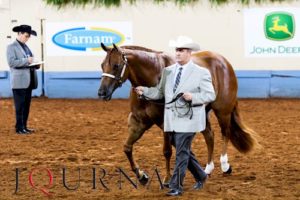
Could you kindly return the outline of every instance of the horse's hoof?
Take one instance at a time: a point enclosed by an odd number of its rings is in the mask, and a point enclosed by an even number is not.
[[[145,172],[142,172],[142,174],[139,178],[139,181],[141,185],[146,185],[148,183],[149,177]]]
[[[170,187],[169,183],[165,183],[165,181],[163,184],[164,188],[170,188]]]
[[[207,175],[213,174],[212,173],[214,169],[214,163],[211,161],[210,163],[206,164],[205,170],[204,170]]]
[[[232,172],[232,167],[230,165],[228,169],[226,172],[223,172],[223,175],[230,175]]]
[[[165,188],[169,188],[170,179],[171,175],[170,175],[166,177],[165,177],[163,181],[163,185]]]

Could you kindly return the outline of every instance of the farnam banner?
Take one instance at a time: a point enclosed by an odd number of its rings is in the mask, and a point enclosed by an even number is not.
[[[119,46],[122,45],[128,45],[132,44],[132,23],[130,22],[65,22],[57,23],[48,22],[46,25],[46,56],[86,56],[103,55],[105,54],[101,48],[100,44],[103,43],[107,46],[112,46],[113,43]]]
[[[300,56],[300,8],[254,8],[250,9],[244,9],[244,27],[245,49],[245,57],[296,57]]]

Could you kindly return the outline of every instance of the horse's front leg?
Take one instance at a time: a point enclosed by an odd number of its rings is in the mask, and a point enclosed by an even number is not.
[[[163,182],[165,186],[168,186],[171,178],[170,166],[170,162],[172,154],[172,148],[170,138],[170,134],[168,132],[164,132],[164,138],[163,153],[165,157],[166,165],[166,175]]]
[[[135,161],[133,157],[133,146],[135,142],[139,140],[142,136],[144,132],[152,126],[151,122],[147,123],[145,123],[142,119],[135,116],[131,113],[129,114],[128,125],[128,132],[129,134],[126,141],[124,145],[124,151],[130,163],[131,167],[131,168],[136,174],[141,184],[145,185],[148,181],[148,176],[144,171],[140,170],[138,165]]]

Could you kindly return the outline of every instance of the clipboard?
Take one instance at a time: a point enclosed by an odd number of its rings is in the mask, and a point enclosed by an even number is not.
[[[29,66],[32,66],[44,64],[44,61],[38,61],[40,62],[35,62],[30,64]]]

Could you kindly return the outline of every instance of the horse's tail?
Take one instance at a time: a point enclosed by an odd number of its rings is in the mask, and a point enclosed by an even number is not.
[[[232,113],[231,114],[231,132],[229,138],[234,147],[240,152],[242,153],[246,153],[252,150],[254,146],[258,144],[256,139],[257,135],[256,132],[246,126],[242,121],[240,114],[239,113],[238,104],[236,101],[236,104]]]

